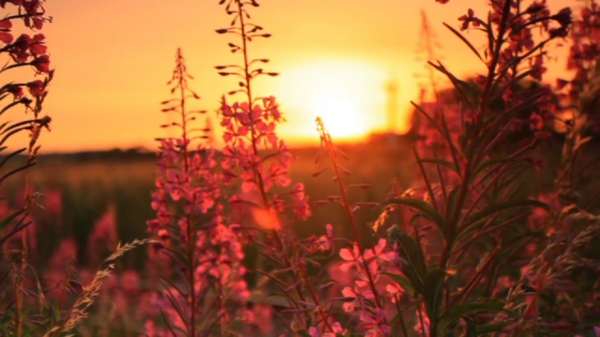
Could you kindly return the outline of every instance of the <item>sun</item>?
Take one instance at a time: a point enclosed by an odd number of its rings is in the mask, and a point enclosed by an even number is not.
[[[317,117],[321,117],[327,128],[334,138],[344,140],[356,140],[364,137],[375,130],[384,127],[381,117],[385,115],[385,93],[383,89],[387,78],[386,72],[367,62],[330,60],[306,63],[285,69],[279,83],[278,94],[288,111],[288,125],[281,130],[286,134],[293,137],[318,139],[314,122]]]
[[[333,86],[332,82],[332,86],[320,84],[322,90],[316,90],[307,103],[314,118],[321,117],[330,133],[335,137],[340,138],[355,138],[363,136],[369,132],[368,111],[368,102],[347,87]]]

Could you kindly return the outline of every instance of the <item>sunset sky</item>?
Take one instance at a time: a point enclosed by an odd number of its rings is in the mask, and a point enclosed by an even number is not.
[[[45,29],[56,75],[46,105],[46,112],[54,117],[52,133],[43,140],[45,151],[67,151],[139,146],[153,148],[155,137],[163,135],[158,126],[166,119],[159,111],[159,102],[168,97],[166,82],[170,76],[176,48],[182,46],[191,73],[196,77],[191,86],[204,97],[197,107],[215,111],[221,93],[236,88],[233,80],[219,77],[213,67],[218,64],[237,62],[237,55],[230,54],[226,45],[230,37],[215,34],[214,29],[226,26],[229,21],[215,0],[110,0],[99,1],[48,0],[47,11],[55,20]],[[252,56],[271,58],[271,70],[282,72],[280,77],[261,80],[257,87],[259,95],[277,95],[289,121],[282,129],[282,134],[291,144],[317,140],[313,122],[316,114],[323,115],[334,135],[342,138],[357,137],[386,127],[385,100],[385,85],[391,79],[399,85],[399,112],[408,111],[408,100],[416,98],[419,91],[415,74],[424,72],[424,59],[417,57],[420,26],[420,10],[425,10],[441,45],[437,56],[459,75],[479,70],[481,65],[440,23],[445,21],[456,25],[456,19],[470,6],[481,13],[486,1],[456,0],[442,6],[431,0],[408,1],[398,0],[301,0],[263,0],[261,9],[255,10],[255,20],[273,34],[273,38],[255,43],[251,49]],[[551,8],[558,9],[574,2],[567,0],[549,0]],[[396,127],[400,132],[405,126],[401,120]]]

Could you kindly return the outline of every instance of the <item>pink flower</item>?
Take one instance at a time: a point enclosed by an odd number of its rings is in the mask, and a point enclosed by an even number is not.
[[[542,117],[539,114],[535,113],[530,116],[530,128],[535,131],[540,131],[544,129],[544,121]]]
[[[353,312],[357,309],[356,308],[354,301],[356,300],[357,296],[356,292],[350,287],[344,287],[342,290],[342,294],[347,301],[343,302],[343,307],[344,311],[349,313]]]
[[[156,326],[154,322],[150,320],[146,320],[144,324],[144,335],[148,337],[162,337],[167,335],[166,331],[160,331]]]
[[[30,41],[29,48],[30,53],[34,56],[38,56],[46,54],[47,50],[47,48],[45,44],[45,36],[42,34],[37,34],[33,36]]]
[[[99,262],[105,255],[113,250],[118,241],[117,225],[115,208],[113,206],[109,206],[95,224],[89,240],[88,254],[95,262]]]
[[[46,209],[50,213],[55,216],[59,216],[62,212],[63,206],[63,197],[61,192],[57,190],[49,190],[44,192],[44,199],[45,197],[44,204]]]
[[[373,249],[369,249],[365,250],[365,258],[367,261],[371,260],[375,260],[388,262],[392,262],[397,256],[396,252],[390,251],[386,251],[387,241],[386,239],[381,238]]]
[[[228,178],[221,168],[236,164],[225,161],[218,162],[218,153],[204,143],[197,141],[198,137],[190,138],[192,129],[190,112],[181,108],[187,96],[198,97],[187,87],[187,79],[191,78],[187,73],[181,52],[178,50],[176,67],[171,82],[173,94],[184,92],[181,96],[164,102],[162,111],[166,113],[175,113],[181,119],[177,127],[178,137],[161,139],[157,176],[151,205],[156,217],[147,223],[148,230],[152,236],[161,239],[166,247],[163,251],[175,268],[190,270],[194,273],[186,273],[184,280],[191,289],[191,294],[198,302],[198,307],[192,309],[187,298],[178,297],[175,291],[163,291],[161,298],[167,301],[166,309],[168,318],[175,320],[175,324],[185,328],[183,321],[190,318],[181,316],[177,308],[182,307],[188,313],[192,310],[196,310],[218,292],[219,299],[227,307],[208,309],[216,312],[204,313],[221,317],[219,322],[224,323],[236,315],[251,295],[244,277],[247,272],[243,265],[244,255],[243,243],[239,225],[228,223],[229,219],[224,217],[224,205],[228,200],[221,192]],[[261,214],[261,220],[270,223],[268,217],[271,213]],[[246,186],[248,194],[256,191],[254,187],[250,184]],[[174,258],[174,255],[189,257],[184,261]],[[255,183],[251,174],[244,178],[251,183]],[[249,156],[244,158],[249,162],[255,159]]]
[[[242,206],[246,202],[259,205],[252,212],[257,225],[264,229],[280,228],[279,221],[274,221],[275,217],[268,212],[280,213],[290,209],[298,218],[305,219],[309,217],[311,213],[309,203],[302,184],[295,184],[290,192],[291,179],[289,177],[289,167],[292,157],[284,143],[277,137],[276,130],[277,125],[283,118],[274,97],[267,97],[262,99],[251,108],[247,102],[238,102],[230,104],[223,98],[221,105],[221,125],[225,128],[223,139],[225,143],[224,154],[224,159],[221,164],[232,184],[237,178],[240,185],[240,192],[231,197]],[[280,190],[284,192],[291,197],[278,193]],[[265,203],[272,207],[263,207]],[[270,208],[272,211],[264,211]]]
[[[140,287],[141,283],[139,274],[135,271],[131,270],[127,270],[120,275],[120,280],[121,287],[126,294],[131,295],[135,295],[140,291]]]
[[[48,264],[48,270],[45,274],[46,283],[50,293],[50,296],[62,302],[66,301],[68,298],[68,292],[71,287],[69,284],[70,279],[69,271],[77,261],[77,254],[78,248],[74,239],[67,239],[60,242],[59,246],[57,247]]]
[[[165,229],[160,229],[158,232],[158,236],[161,240],[165,240],[169,239],[170,236],[167,230]]]
[[[21,34],[9,47],[10,54],[14,60],[18,63],[22,63],[26,61],[29,56],[29,49],[31,44],[31,40],[30,36],[26,34]]]
[[[460,17],[458,21],[462,21],[462,25],[460,29],[465,30],[470,27],[468,26],[471,24],[476,27],[480,26],[480,22],[479,20],[475,15],[473,10],[469,8],[467,14]]]
[[[340,268],[343,272],[347,272],[351,268],[355,267],[358,262],[360,261],[361,257],[359,246],[357,243],[353,243],[352,249],[344,248],[340,249],[339,255],[344,262],[340,264]]]
[[[385,276],[381,274],[382,269],[392,267],[391,263],[397,259],[397,254],[393,251],[387,249],[387,243],[386,239],[380,239],[373,248],[365,249],[361,254],[361,249],[358,243],[353,244],[352,249],[346,248],[341,249],[339,253],[342,260],[339,267],[342,272],[351,272],[352,277],[351,284],[343,287],[342,292],[344,299],[343,308],[346,313],[357,312],[359,316],[360,326],[367,336],[387,336],[391,331],[383,310],[383,300],[388,297],[391,303],[395,303],[401,296],[404,290],[397,284],[393,282],[388,282],[385,287],[386,297],[383,296],[381,287],[385,281]]]
[[[31,82],[27,83],[27,86],[31,95],[35,97],[39,97],[43,96],[46,92],[46,86],[44,82],[40,80],[36,80]]]
[[[366,311],[362,311],[360,315],[361,324],[365,330],[365,337],[383,337],[390,336],[391,331],[391,327],[387,322],[385,315],[382,310],[376,309],[374,313],[371,313]]]
[[[293,195],[294,199],[294,206],[293,206],[295,214],[301,219],[308,219],[311,215],[311,209],[309,204],[309,200],[305,190],[304,184],[300,183],[296,183],[294,187]]]
[[[313,326],[309,327],[308,332],[311,337],[335,337],[339,335],[345,335],[347,331],[343,328],[340,322],[336,321],[332,321],[327,324],[322,324],[323,327]]]
[[[391,302],[394,303],[398,302],[404,293],[404,288],[399,284],[395,282],[391,282],[386,285],[385,289],[389,297]]]
[[[29,0],[25,1],[21,0],[17,0],[20,6],[24,8],[27,14],[24,18],[25,25],[30,28],[41,29],[45,20],[43,16],[44,10],[42,6],[42,0]]]
[[[273,309],[271,306],[262,304],[255,304],[252,308],[245,311],[244,314],[244,323],[256,326],[262,335],[270,335],[273,330]]]

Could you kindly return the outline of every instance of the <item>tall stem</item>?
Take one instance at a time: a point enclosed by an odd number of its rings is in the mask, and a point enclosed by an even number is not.
[[[242,42],[242,50],[244,66],[244,73],[245,89],[250,119],[250,127],[252,148],[255,158],[259,156],[258,145],[258,141],[256,137],[256,133],[253,112],[253,100],[251,83],[252,77],[250,73],[248,49],[244,7],[241,0],[236,0],[240,22],[240,27]],[[270,208],[270,202],[264,185],[264,179],[258,167],[258,163],[253,163],[253,170],[258,183],[258,187],[262,198],[263,206],[268,209]]]
[[[363,252],[364,250],[360,242],[360,238],[359,229],[350,204],[346,186],[343,181],[339,166],[337,163],[335,150],[333,147],[333,142],[330,136],[325,129],[323,122],[318,117],[317,123],[325,148],[327,152],[337,185],[340,192],[340,196],[342,200],[342,207],[351,225],[353,233],[354,239],[358,247],[360,259],[368,279],[371,290],[374,295],[375,302],[378,308],[383,308],[375,285],[374,279],[367,263],[363,256]]]
[[[253,109],[254,100],[252,90],[252,77],[250,67],[250,63],[247,33],[246,28],[244,6],[241,0],[236,0],[239,19],[239,26],[242,43],[241,49],[243,57],[244,84],[250,119],[250,129],[252,149],[255,158],[258,158],[260,154],[259,149],[259,139],[257,139]],[[321,308],[318,296],[308,278],[302,271],[298,271],[287,255],[286,251],[286,245],[282,237],[275,228],[272,233],[282,253],[284,262],[286,268],[290,268],[296,276],[300,278],[304,284],[313,301],[318,308],[318,312],[329,331],[333,331],[328,319],[328,314]],[[258,166],[259,163],[254,162],[252,167],[254,172],[263,205],[268,210],[270,210],[271,202],[267,193],[265,186],[264,178]],[[302,302],[306,301],[299,283],[295,287],[298,296]]]
[[[185,212],[187,244],[186,248],[188,261],[188,280],[190,288],[189,290],[188,301],[190,305],[190,337],[196,337],[196,310],[197,300],[195,290],[195,232],[191,222],[191,218],[189,212]],[[177,66],[178,76],[178,85],[180,93],[179,108],[180,108],[182,145],[181,152],[183,162],[184,176],[189,177],[190,170],[189,165],[189,142],[187,122],[186,99],[186,74],[183,63],[181,51],[178,49],[178,62]]]

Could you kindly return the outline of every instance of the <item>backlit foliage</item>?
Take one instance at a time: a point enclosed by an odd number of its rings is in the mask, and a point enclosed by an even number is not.
[[[101,209],[86,242],[67,237],[52,245],[49,257],[36,256],[37,246],[52,229],[40,226],[66,212],[61,194],[47,192],[47,212],[33,212],[35,195],[26,181],[15,211],[2,203],[1,270],[0,336],[60,335],[177,337],[240,336],[347,337],[600,336],[600,210],[597,175],[600,93],[600,6],[594,1],[554,11],[542,0],[489,0],[485,13],[466,8],[464,16],[443,25],[485,70],[464,78],[452,71],[453,66],[434,59],[427,63],[437,75],[421,102],[413,104],[416,116],[412,132],[406,139],[412,148],[413,161],[403,169],[416,172],[406,186],[373,178],[388,195],[383,200],[361,199],[375,186],[356,182],[343,147],[336,144],[321,117],[316,120],[320,141],[313,179],[333,179],[335,195],[312,194],[290,174],[296,159],[277,131],[286,117],[276,98],[257,92],[256,78],[277,76],[266,57],[257,57],[255,41],[272,37],[252,16],[260,6],[256,0],[223,0],[219,4],[229,25],[215,31],[226,38],[231,57],[215,67],[218,74],[236,85],[215,102],[216,114],[194,108],[199,99],[181,49],[177,50],[174,69],[168,86],[171,96],[161,103],[166,137],[159,138],[157,170],[151,201],[152,218],[145,224],[149,238],[119,244],[124,229],[117,224],[120,210],[111,204]],[[0,1],[7,15],[0,23],[1,52],[9,60],[0,72],[21,68],[32,70],[36,78],[25,82],[8,81],[1,89],[2,117],[23,107],[29,118],[0,125],[3,174],[0,183],[34,164],[41,130],[50,123],[41,110],[52,75],[43,34],[15,36],[16,23],[26,30],[40,30],[48,20],[42,2],[34,0]],[[568,59],[557,83],[548,84],[546,62],[559,47],[568,49]],[[128,265],[121,271],[115,263],[127,252],[146,245],[144,267]],[[8,140],[17,133],[29,134],[27,145],[8,151]],[[316,229],[305,226],[318,213],[326,216]],[[439,0],[439,11],[459,3]],[[388,146],[380,141],[367,146]]]

